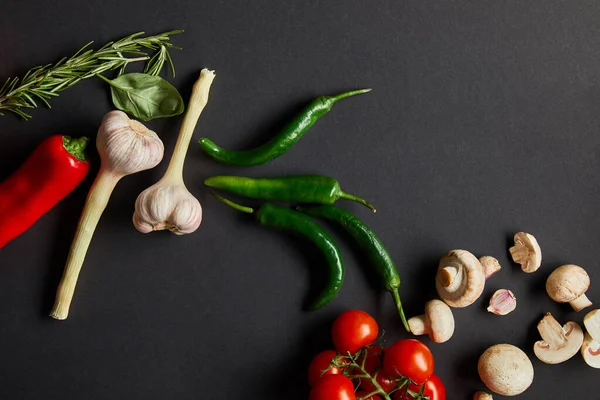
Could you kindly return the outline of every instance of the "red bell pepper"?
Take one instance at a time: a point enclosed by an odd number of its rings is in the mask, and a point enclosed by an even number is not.
[[[17,171],[4,181],[0,183],[0,248],[10,241],[24,232],[41,217],[78,186],[89,171],[89,163],[84,151],[88,141],[85,137],[74,139],[68,136],[54,135],[43,141],[26,160]]]

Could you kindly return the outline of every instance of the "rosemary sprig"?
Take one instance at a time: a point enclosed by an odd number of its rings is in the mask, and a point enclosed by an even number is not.
[[[32,116],[22,109],[38,107],[36,100],[51,108],[48,100],[82,80],[110,70],[119,69],[119,76],[123,73],[129,63],[150,60],[146,68],[146,72],[158,76],[166,60],[170,64],[173,75],[175,74],[172,61],[168,52],[168,48],[176,48],[170,41],[170,36],[183,32],[182,30],[174,30],[156,35],[143,37],[144,32],[138,32],[114,42],[109,42],[98,50],[88,49],[93,42],[87,44],[69,58],[65,57],[56,63],[32,68],[21,78],[16,77],[7,79],[4,84],[0,84],[0,115],[4,115],[1,111],[10,111],[27,120]],[[156,51],[155,55],[151,59],[146,49]]]

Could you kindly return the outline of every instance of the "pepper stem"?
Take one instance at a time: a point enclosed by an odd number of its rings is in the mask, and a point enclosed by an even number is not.
[[[63,146],[68,153],[72,155],[80,161],[87,162],[87,158],[85,152],[85,150],[89,141],[88,137],[81,137],[75,139],[69,136],[62,136]]]
[[[250,207],[243,206],[223,197],[217,194],[216,192],[212,191],[211,194],[217,198],[217,199],[231,207],[237,210],[242,212],[251,214],[254,213],[254,209]]]
[[[362,89],[345,92],[332,96],[328,96],[331,103],[332,104],[340,100],[357,95],[363,94],[371,91],[373,89],[367,88],[366,89]]]
[[[349,200],[354,201],[363,205],[367,207],[373,211],[375,214],[376,210],[375,206],[364,199],[354,195],[344,192],[340,190],[339,195],[340,198]]]
[[[401,319],[407,332],[411,332],[410,328],[407,321],[406,317],[404,313],[398,290],[397,288],[390,290],[390,294],[391,293],[399,313]]]

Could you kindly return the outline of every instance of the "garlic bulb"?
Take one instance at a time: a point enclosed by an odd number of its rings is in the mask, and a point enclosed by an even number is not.
[[[157,230],[169,230],[178,235],[186,234],[194,232],[200,226],[202,215],[202,209],[198,200],[181,184],[172,184],[163,180],[159,180],[156,184],[145,190],[139,195],[136,201],[135,212],[133,218],[133,223],[137,230],[143,233],[147,233]]]
[[[192,233],[199,227],[202,219],[202,208],[199,202],[186,188],[183,179],[183,166],[186,153],[197,122],[208,101],[209,90],[215,77],[214,71],[203,69],[199,78],[194,85],[186,114],[183,121],[173,155],[168,168],[163,178],[140,194],[136,200],[133,218],[133,224],[138,231],[145,233],[160,230],[168,230],[177,235]]]
[[[155,167],[162,159],[164,151],[163,143],[156,134],[137,121],[129,119],[126,114],[120,111],[112,111],[105,115],[98,132],[96,144],[101,160],[100,169],[88,195],[67,260],[63,276],[59,285],[54,306],[50,316],[56,319],[63,320],[67,318],[78,277],[96,226],[109,200],[111,194],[118,181],[125,176]]]
[[[106,114],[103,120],[97,136],[96,145],[102,161],[102,168],[109,171],[113,174],[121,177],[155,167],[162,160],[164,152],[164,145],[156,133],[148,129],[141,123],[128,117],[124,112],[116,110]]]

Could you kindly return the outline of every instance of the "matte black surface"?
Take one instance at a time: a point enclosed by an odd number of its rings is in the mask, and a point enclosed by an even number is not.
[[[520,399],[595,398],[598,372],[588,367],[579,355],[562,365],[546,366],[533,357],[532,346],[538,338],[536,323],[547,310],[561,321],[582,321],[584,315],[549,300],[543,286],[552,269],[566,262],[584,266],[593,280],[588,297],[600,302],[600,273],[598,267],[600,185],[600,4],[596,1],[343,1],[68,1],[54,2],[3,0],[0,5],[0,78],[23,74],[32,66],[55,61],[93,39],[98,45],[139,30],[151,33],[180,28],[187,31],[173,40],[184,49],[173,54],[178,76],[171,80],[186,100],[201,67],[217,70],[210,101],[199,122],[185,165],[185,183],[204,205],[204,221],[197,233],[180,238],[165,232],[142,235],[131,226],[135,197],[164,173],[182,118],[149,122],[165,142],[166,158],[156,169],[125,178],[117,187],[90,246],[68,321],[58,322],[47,317],[82,206],[99,161],[93,150],[94,170],[80,187],[27,232],[0,251],[0,399],[307,399],[306,369],[312,355],[330,346],[330,324],[340,311],[357,307],[375,315],[389,343],[405,336],[389,295],[378,290],[363,261],[339,230],[333,230],[344,253],[347,279],[336,301],[319,312],[301,311],[319,287],[324,262],[317,249],[300,239],[265,230],[212,198],[201,180],[217,173],[268,176],[296,173],[322,173],[336,177],[345,190],[367,198],[379,208],[375,216],[360,205],[339,201],[373,227],[396,259],[403,282],[401,293],[410,316],[420,312],[427,300],[435,296],[434,275],[439,258],[453,247],[498,257],[504,269],[488,283],[482,298],[470,308],[455,310],[456,332],[450,343],[431,346],[436,358],[436,371],[446,384],[449,399],[470,399],[474,391],[483,388],[476,371],[477,358],[488,345],[506,341],[524,348],[534,361],[535,383]],[[53,110],[37,109],[27,124],[12,115],[0,117],[0,179],[7,178],[42,139],[54,133],[94,136],[103,114],[111,109],[108,86],[98,79],[83,82],[52,101]],[[242,148],[265,141],[314,96],[370,86],[373,92],[338,103],[286,156],[266,165],[248,169],[220,166],[203,155],[196,140],[204,134],[223,146]],[[533,232],[544,250],[543,267],[529,276],[510,261],[508,251],[514,231]],[[518,298],[518,310],[503,318],[485,312],[488,296],[501,287],[510,288]]]

